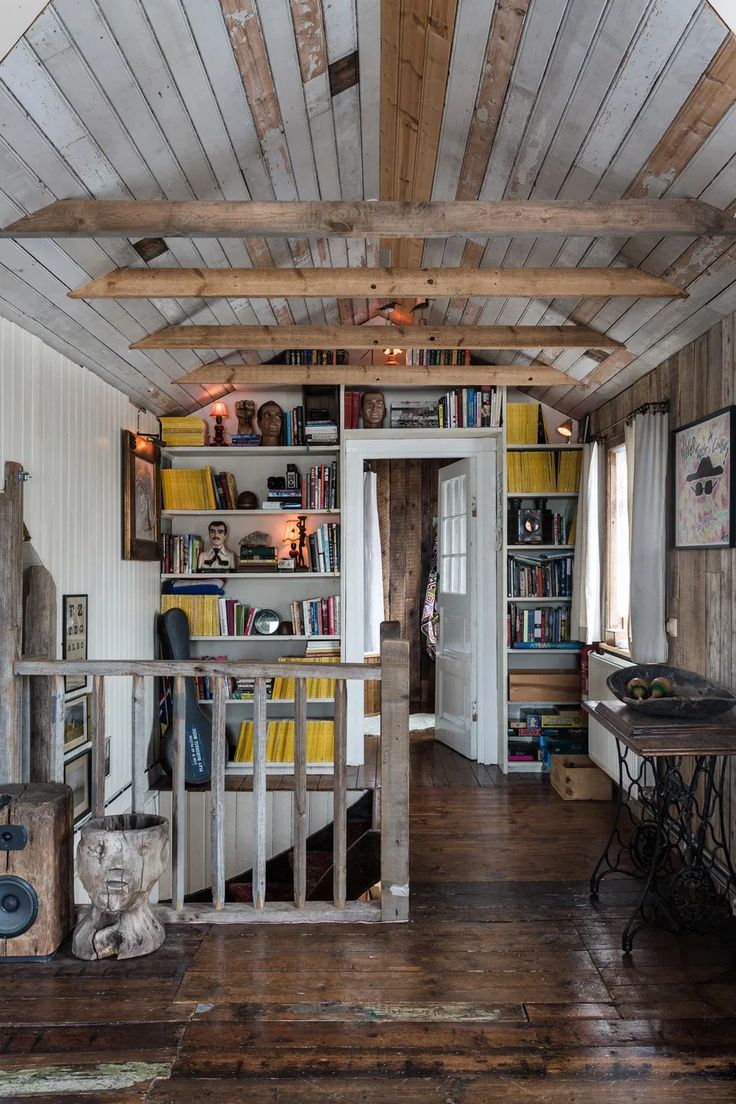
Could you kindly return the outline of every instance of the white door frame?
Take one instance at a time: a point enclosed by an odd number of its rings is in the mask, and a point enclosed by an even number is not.
[[[363,506],[363,462],[384,459],[412,459],[439,458],[453,460],[474,456],[478,457],[476,490],[478,507],[475,576],[476,598],[480,612],[492,604],[499,611],[503,576],[501,555],[497,538],[502,522],[498,509],[498,477],[501,458],[499,434],[454,430],[445,439],[431,439],[424,431],[385,431],[369,436],[365,430],[344,433],[341,498],[344,533],[349,535],[342,548],[344,661],[363,662],[364,589],[363,568],[364,527]],[[478,617],[477,650],[478,667],[478,761],[487,765],[501,762],[504,729],[499,684],[499,634],[490,635],[482,631],[482,617]],[[348,763],[359,764],[363,762],[363,685],[348,684]],[[496,458],[496,473],[493,477],[490,464],[481,461],[492,456]]]

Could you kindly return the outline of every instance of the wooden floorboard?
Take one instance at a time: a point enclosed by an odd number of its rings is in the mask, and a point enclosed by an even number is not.
[[[736,1100],[736,963],[734,935],[674,935],[654,929],[640,933],[630,960],[620,956],[620,935],[639,888],[628,878],[605,883],[598,905],[590,905],[586,881],[608,831],[610,804],[562,802],[544,780],[507,780],[494,769],[470,764],[421,733],[412,742],[411,838],[412,918],[407,925],[170,928],[161,951],[142,960],[78,963],[65,946],[52,962],[0,965],[0,1101],[80,1101],[89,1104],[307,1104],[381,1104],[385,1102],[459,1104],[676,1104],[695,1097],[719,1104]]]

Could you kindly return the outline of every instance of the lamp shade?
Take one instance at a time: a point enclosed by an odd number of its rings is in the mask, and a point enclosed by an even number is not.
[[[299,538],[299,529],[297,521],[291,521],[287,523],[284,531],[283,542],[297,542]]]
[[[573,433],[572,419],[567,419],[560,424],[557,428],[557,433],[561,436],[570,439]]]
[[[387,365],[398,365],[403,362],[399,359],[403,356],[403,349],[396,347],[388,347],[384,349],[385,363]]]
[[[210,417],[219,417],[224,418],[228,416],[228,412],[225,403],[221,401],[217,401],[210,407]]]

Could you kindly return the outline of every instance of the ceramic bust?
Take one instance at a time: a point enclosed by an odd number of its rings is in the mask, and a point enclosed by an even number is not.
[[[228,549],[225,543],[228,535],[228,527],[224,521],[214,520],[208,526],[209,546],[198,555],[197,570],[201,572],[214,572],[219,573],[235,570],[235,554]]]
[[[261,446],[273,447],[281,444],[283,421],[283,409],[274,401],[270,400],[262,404],[258,410],[258,425],[261,438]]]
[[[235,410],[238,421],[238,434],[243,435],[256,435],[258,432],[255,421],[256,405],[254,400],[250,399],[236,401]]]
[[[148,954],[160,947],[165,938],[165,929],[155,915],[149,901],[151,890],[166,868],[169,853],[168,824],[165,818],[140,814],[125,814],[91,819],[82,829],[77,851],[78,875],[91,900],[91,906],[77,925],[73,935],[72,950],[76,957],[87,960],[116,957],[122,959]]]
[[[376,390],[372,390],[363,392],[361,399],[361,412],[363,423],[363,428],[370,429],[379,429],[383,427],[383,423],[386,411],[385,400],[383,393]]]

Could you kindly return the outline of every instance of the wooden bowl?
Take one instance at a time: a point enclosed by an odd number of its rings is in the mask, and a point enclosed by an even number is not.
[[[645,664],[628,666],[618,670],[607,678],[607,684],[617,699],[633,710],[654,717],[671,717],[687,719],[702,719],[724,713],[736,706],[736,697],[731,692],[694,672],[662,664]],[[666,676],[672,681],[674,692],[672,697],[637,700],[626,696],[626,686],[632,678],[639,677],[649,682],[657,676]]]

